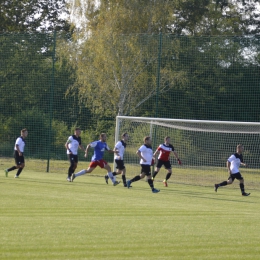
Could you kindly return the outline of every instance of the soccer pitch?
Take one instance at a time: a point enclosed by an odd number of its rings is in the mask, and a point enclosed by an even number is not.
[[[248,197],[242,197],[239,189],[228,187],[220,188],[216,194],[213,187],[205,187],[170,183],[168,188],[163,187],[162,182],[155,182],[155,187],[161,189],[161,193],[153,194],[145,181],[134,182],[131,189],[124,188],[122,184],[114,187],[110,181],[108,186],[103,179],[104,171],[98,169],[94,170],[99,176],[91,176],[85,175],[76,179],[73,183],[65,182],[66,174],[35,172],[25,168],[18,180],[13,178],[15,171],[9,173],[9,177],[5,178],[3,170],[0,179],[1,186],[0,193],[1,207],[0,222],[1,226],[0,259],[109,259],[189,259],[194,260],[209,259],[259,259],[260,255],[260,203],[260,194],[259,190],[247,191],[253,193]],[[238,186],[237,180],[234,185]]]

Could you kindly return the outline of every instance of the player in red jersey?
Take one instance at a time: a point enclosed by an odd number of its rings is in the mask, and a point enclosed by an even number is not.
[[[170,159],[169,160],[170,154],[172,151],[177,160],[179,165],[183,164],[182,163],[177,153],[174,149],[174,148],[170,143],[170,137],[168,136],[164,138],[165,143],[161,144],[160,144],[156,151],[154,153],[154,158],[159,152],[158,161],[155,170],[152,177],[154,181],[154,179],[155,177],[160,170],[163,164],[165,168],[168,171],[166,177],[163,182],[165,187],[169,187],[168,186],[167,182],[170,177],[172,173]]]

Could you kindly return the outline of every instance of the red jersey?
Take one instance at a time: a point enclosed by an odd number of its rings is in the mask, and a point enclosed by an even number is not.
[[[157,149],[159,152],[160,150],[160,153],[158,157],[159,160],[165,161],[169,161],[169,157],[171,152],[174,151],[174,147],[170,144],[168,145],[164,144],[160,144],[158,148]]]

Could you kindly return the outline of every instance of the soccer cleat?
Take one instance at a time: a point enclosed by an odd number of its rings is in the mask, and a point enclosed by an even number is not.
[[[131,185],[131,180],[129,180],[126,182],[127,188],[133,187]]]
[[[73,181],[76,177],[74,173],[73,172],[70,178],[71,182],[73,182]]]
[[[242,192],[242,196],[249,196],[251,194],[249,193],[244,192],[243,194]]]
[[[128,187],[126,183],[125,185],[124,183],[124,187]],[[133,187],[131,185],[129,187]]]
[[[113,184],[113,186],[117,186],[120,182],[121,181],[115,181]]]
[[[219,186],[217,185],[219,184],[215,184],[214,186],[215,188],[215,192],[217,192]]]
[[[19,176],[15,175],[14,178],[19,178]]]
[[[154,188],[152,190],[153,193],[157,193],[161,191]]]
[[[67,179],[68,182],[71,182],[71,178],[69,176]]]
[[[8,169],[3,170],[5,171],[5,176],[8,177]]]
[[[163,183],[165,187],[168,187],[167,181],[165,180],[164,179]]]
[[[106,175],[104,176],[106,184],[108,184],[108,179],[109,179],[108,175]]]

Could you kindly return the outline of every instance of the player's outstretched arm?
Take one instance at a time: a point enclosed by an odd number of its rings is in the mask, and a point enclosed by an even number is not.
[[[88,144],[86,148],[84,157],[87,158],[88,154],[88,151],[91,146],[91,144]]]
[[[179,165],[183,165],[182,164],[181,160],[180,160],[178,155],[176,151],[173,151],[173,153],[175,157],[176,158]]]

